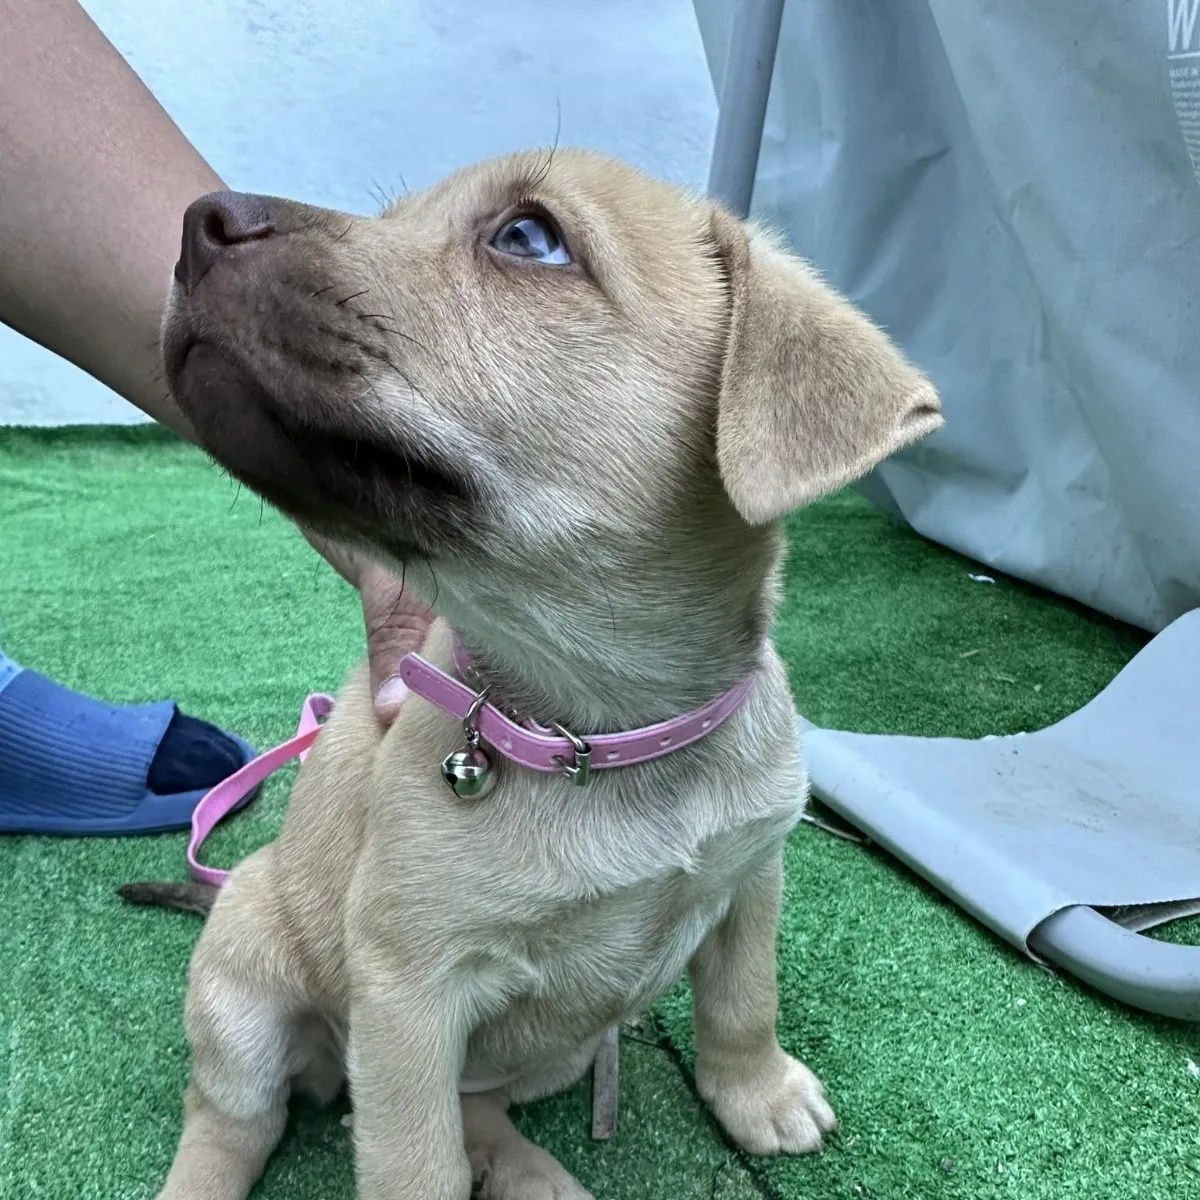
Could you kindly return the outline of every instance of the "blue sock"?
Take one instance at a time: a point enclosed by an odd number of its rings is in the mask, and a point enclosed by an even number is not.
[[[233,773],[242,765],[243,755],[237,744],[223,732],[205,721],[177,712],[172,718],[149,768],[147,784],[159,796],[214,786]]]

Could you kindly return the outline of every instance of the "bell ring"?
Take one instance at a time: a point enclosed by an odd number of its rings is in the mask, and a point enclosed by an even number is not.
[[[456,796],[467,799],[480,798],[489,791],[494,782],[491,765],[486,754],[477,748],[466,748],[452,752],[444,759],[441,774]]]
[[[442,762],[441,769],[443,778],[457,797],[468,799],[476,799],[485,795],[493,786],[495,779],[489,758],[479,747],[479,732],[474,722],[486,699],[487,693],[487,689],[478,694],[463,720],[465,744],[462,749],[451,752]]]

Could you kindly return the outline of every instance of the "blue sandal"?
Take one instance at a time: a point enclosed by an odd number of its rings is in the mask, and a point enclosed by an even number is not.
[[[197,802],[216,784],[255,757],[255,750],[240,738],[181,713],[172,701],[121,707],[82,695],[14,662],[0,652],[0,833],[82,836],[143,834],[187,828]],[[239,808],[253,800],[253,791],[244,798]]]

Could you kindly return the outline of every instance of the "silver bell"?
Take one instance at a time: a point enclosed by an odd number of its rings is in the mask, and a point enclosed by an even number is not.
[[[447,755],[441,767],[443,777],[457,797],[471,799],[482,797],[490,790],[495,781],[490,761],[485,753],[479,749],[480,736],[475,721],[486,700],[488,689],[484,689],[476,697],[463,720],[464,747]]]
[[[483,797],[495,782],[490,762],[486,754],[476,746],[469,744],[464,748],[451,753],[443,760],[441,768],[443,777],[457,797],[471,799]]]

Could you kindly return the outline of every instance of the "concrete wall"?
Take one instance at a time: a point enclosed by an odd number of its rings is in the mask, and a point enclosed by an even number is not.
[[[716,106],[690,0],[84,0],[86,8],[223,178],[236,188],[281,194],[352,211],[370,212],[378,207],[371,190],[425,186],[458,166],[489,155],[552,142],[561,105],[561,141],[610,151],[667,179],[702,187],[706,174]],[[84,374],[0,325],[0,423],[45,424],[140,421],[141,413]]]

